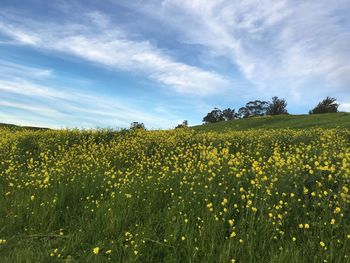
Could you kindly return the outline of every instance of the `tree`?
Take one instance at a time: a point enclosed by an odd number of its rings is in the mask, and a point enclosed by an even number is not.
[[[203,122],[206,123],[213,123],[223,121],[226,119],[223,116],[223,112],[218,108],[215,107],[214,109],[203,118]]]
[[[249,101],[246,105],[245,107],[241,107],[238,112],[238,114],[240,117],[241,118],[245,118],[257,116],[262,116],[266,115],[267,110],[269,105],[269,103],[265,101],[256,100],[254,101]]]
[[[235,109],[232,109],[228,108],[224,110],[223,109],[222,115],[225,121],[227,121],[235,119],[238,117],[236,111],[235,113]]]
[[[175,128],[175,129],[182,128],[188,128],[188,121],[186,120],[184,120],[182,124],[178,124]]]
[[[327,96],[326,99],[325,99],[318,103],[318,105],[313,109],[309,111],[309,114],[315,114],[330,113],[334,113],[338,112],[339,103],[338,105],[336,102],[336,98],[331,97]]]
[[[268,107],[267,110],[266,114],[269,115],[273,115],[288,114],[287,109],[286,110],[287,102],[286,103],[285,99],[280,99],[276,96],[275,96],[273,97],[272,98],[272,102],[270,102]]]
[[[134,122],[132,122],[130,126],[131,131],[132,130],[136,130],[140,129],[142,130],[146,130],[144,123]]]

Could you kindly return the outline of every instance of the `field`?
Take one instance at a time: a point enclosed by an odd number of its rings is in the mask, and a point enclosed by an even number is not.
[[[239,119],[231,121],[224,122],[220,122],[207,125],[194,126],[193,129],[197,130],[206,131],[224,131],[229,130],[266,129],[278,129],[282,128],[303,129],[314,128],[318,127],[327,128],[350,128],[350,113],[342,112],[340,113],[317,114],[309,115],[288,115],[268,116],[256,117],[244,119]]]
[[[71,130],[13,130],[2,127],[0,134],[0,262],[350,262],[350,130],[343,128],[332,129],[312,128],[299,130],[285,129],[272,129],[241,131],[223,131],[217,132],[182,129],[171,131],[154,131],[114,132],[106,130],[85,131]]]

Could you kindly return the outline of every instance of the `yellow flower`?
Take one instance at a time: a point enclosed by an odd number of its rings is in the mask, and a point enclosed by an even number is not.
[[[99,247],[95,247],[94,249],[93,247],[93,252],[96,256],[98,254],[100,250]]]
[[[4,239],[0,239],[0,244],[5,244],[6,242],[6,240]]]
[[[309,224],[304,224],[304,228],[307,229],[311,228],[310,227]]]
[[[104,253],[107,254],[111,254],[112,250],[108,250]]]
[[[237,234],[233,231],[230,236],[230,238],[234,238],[236,235]]]
[[[300,224],[298,225],[300,229],[304,228],[304,225],[302,224]]]
[[[296,239],[295,236],[294,238],[293,236],[292,239],[295,243]]]
[[[335,219],[331,219],[331,220],[330,224],[333,225],[335,224]]]
[[[342,210],[338,207],[336,207],[334,211],[334,213],[340,213],[341,211]]]
[[[322,241],[321,240],[320,245],[321,247],[325,247],[325,243]]]
[[[30,198],[31,201],[34,201],[35,197],[33,194]]]
[[[181,238],[182,241],[186,240],[186,238],[187,237],[183,236]]]

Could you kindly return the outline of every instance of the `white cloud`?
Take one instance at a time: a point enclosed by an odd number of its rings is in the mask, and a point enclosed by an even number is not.
[[[182,35],[178,38],[187,43],[197,44],[203,46],[203,53],[215,54],[226,58],[239,67],[241,71],[248,80],[257,85],[261,92],[271,94],[278,93],[298,100],[301,94],[311,96],[323,89],[329,93],[349,91],[350,47],[349,19],[350,1],[340,0],[333,4],[323,0],[319,1],[265,0],[260,1],[252,0],[241,1],[237,0],[230,1],[220,0],[203,1],[199,0],[164,0],[161,5],[162,9],[155,15]],[[139,11],[151,16],[155,6],[151,4],[146,7],[142,6]],[[322,83],[322,87],[308,86],[313,80]],[[137,8],[134,4],[131,8]]]
[[[55,128],[60,127],[78,127],[93,128],[99,126],[104,127],[108,126],[113,127],[128,127],[132,121],[137,121],[144,122],[147,128],[168,128],[175,125],[176,115],[171,118],[161,113],[147,113],[138,109],[137,105],[130,105],[123,102],[116,97],[111,98],[100,94],[96,94],[88,91],[80,91],[62,87],[58,88],[47,85],[39,84],[29,80],[18,79],[16,80],[0,80],[0,114],[1,122],[18,123],[24,125],[30,125],[27,123],[36,123],[36,126],[42,126]],[[7,111],[21,110],[22,114],[12,114]],[[12,119],[8,120],[11,115]]]
[[[93,21],[86,25],[70,23],[62,25],[47,23],[41,23],[31,20],[19,20],[13,17],[5,19],[7,21],[0,21],[0,32],[9,36],[20,43],[47,50],[52,50],[76,56],[84,59],[110,68],[116,70],[126,70],[131,72],[144,75],[159,83],[173,88],[176,92],[201,96],[217,92],[228,87],[228,81],[222,76],[215,72],[204,70],[200,68],[180,62],[168,55],[165,50],[160,49],[146,41],[139,41],[131,40],[120,30],[109,22],[107,17],[97,12],[86,14]]]

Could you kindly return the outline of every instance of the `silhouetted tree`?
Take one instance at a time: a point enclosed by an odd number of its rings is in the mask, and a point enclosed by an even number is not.
[[[241,107],[238,112],[239,117],[241,118],[245,118],[257,116],[261,116],[266,115],[267,110],[269,105],[269,103],[265,101],[256,100],[254,101],[249,101],[246,105],[245,107]]]
[[[141,129],[144,130],[146,129],[144,123],[134,122],[132,122],[130,126],[130,129],[133,130]]]
[[[273,97],[272,98],[272,102],[270,102],[266,112],[267,115],[273,115],[288,114],[287,109],[286,110],[287,102],[286,103],[285,99],[280,99],[276,96],[275,96]]]
[[[203,122],[206,123],[213,123],[223,121],[226,119],[223,117],[223,113],[219,108],[215,108],[203,118]]]
[[[329,113],[333,113],[338,112],[339,103],[338,105],[336,102],[336,98],[331,97],[327,96],[327,98],[318,103],[318,105],[313,109],[309,111],[309,114],[316,114]]]
[[[182,128],[188,128],[188,121],[186,120],[184,120],[182,124],[178,124],[175,128],[175,129]]]
[[[224,120],[227,121],[235,119],[238,117],[237,112],[236,114],[235,109],[232,109],[228,108],[224,110],[223,109],[222,113]]]

